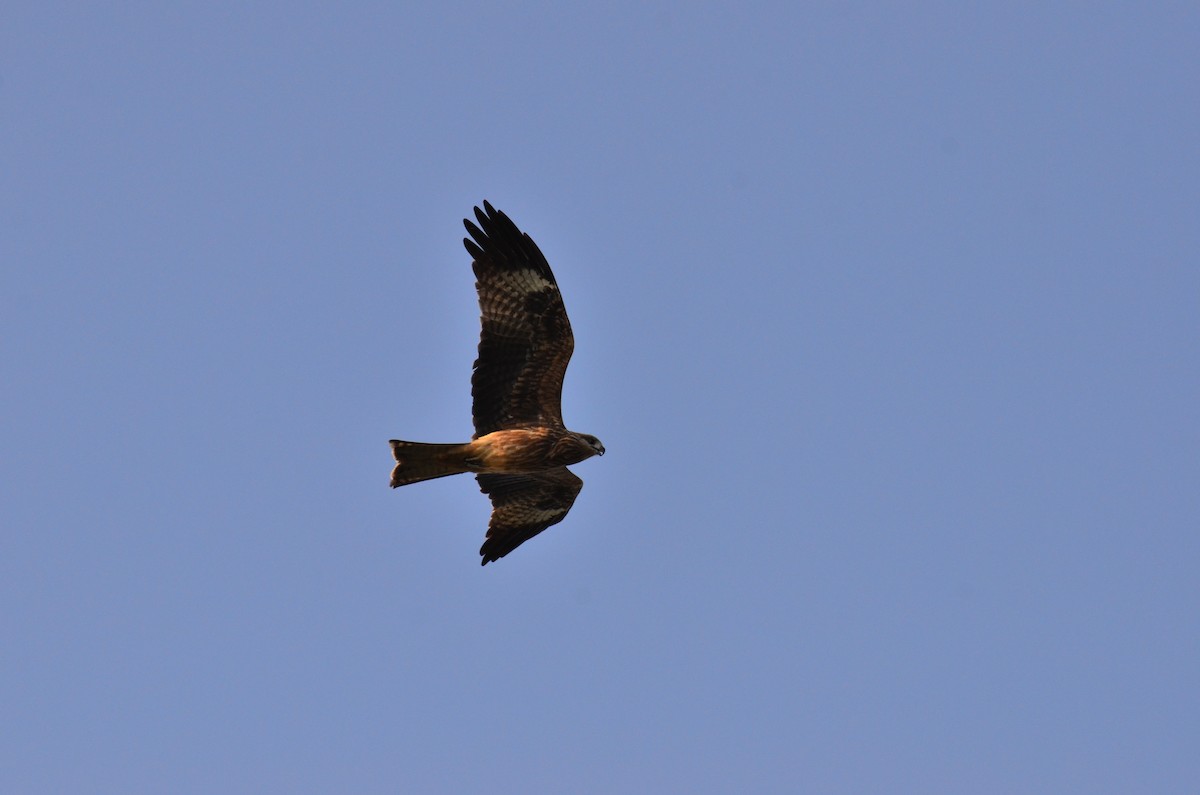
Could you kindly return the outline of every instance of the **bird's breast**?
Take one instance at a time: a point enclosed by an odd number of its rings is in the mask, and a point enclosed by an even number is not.
[[[549,429],[521,429],[494,431],[471,442],[471,453],[469,457],[476,471],[517,473],[541,470],[556,465],[548,459],[554,440]]]

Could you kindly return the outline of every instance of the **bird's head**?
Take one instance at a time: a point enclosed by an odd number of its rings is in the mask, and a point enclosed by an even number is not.
[[[589,434],[578,434],[579,437],[586,442],[593,452],[594,455],[604,456],[605,448],[598,438]]]

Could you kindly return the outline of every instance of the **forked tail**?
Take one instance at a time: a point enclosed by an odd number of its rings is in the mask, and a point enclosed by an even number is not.
[[[461,444],[435,444],[390,440],[390,444],[397,463],[392,472],[390,484],[393,488],[421,481],[462,473],[469,471],[466,465],[467,445]]]

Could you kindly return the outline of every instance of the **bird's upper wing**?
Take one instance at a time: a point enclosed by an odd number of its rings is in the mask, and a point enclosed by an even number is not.
[[[583,481],[564,467],[541,472],[517,475],[483,473],[476,476],[481,489],[491,500],[493,508],[485,541],[480,550],[483,565],[501,558],[529,539],[565,518],[583,485]]]
[[[509,218],[485,201],[482,209],[474,208],[479,225],[463,220],[471,238],[464,238],[464,245],[472,257],[481,312],[481,336],[472,379],[473,412],[476,438],[496,430],[535,426],[562,426],[560,390],[574,345],[573,335],[556,281],[548,263],[530,236],[521,232]]]

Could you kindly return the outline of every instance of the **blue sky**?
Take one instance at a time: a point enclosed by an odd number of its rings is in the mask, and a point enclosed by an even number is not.
[[[1200,786],[1200,411],[1200,167],[1199,12],[1188,4],[387,4],[15,4],[0,24],[0,359],[0,504],[0,790],[16,793],[509,792],[1195,792]],[[574,468],[587,483],[568,520],[494,565],[477,565],[489,504],[465,476],[389,491],[389,437],[458,442],[471,434],[469,380],[479,321],[460,220],[485,197],[533,235],[555,268],[578,339],[563,398],[568,424],[603,439],[609,454]]]

